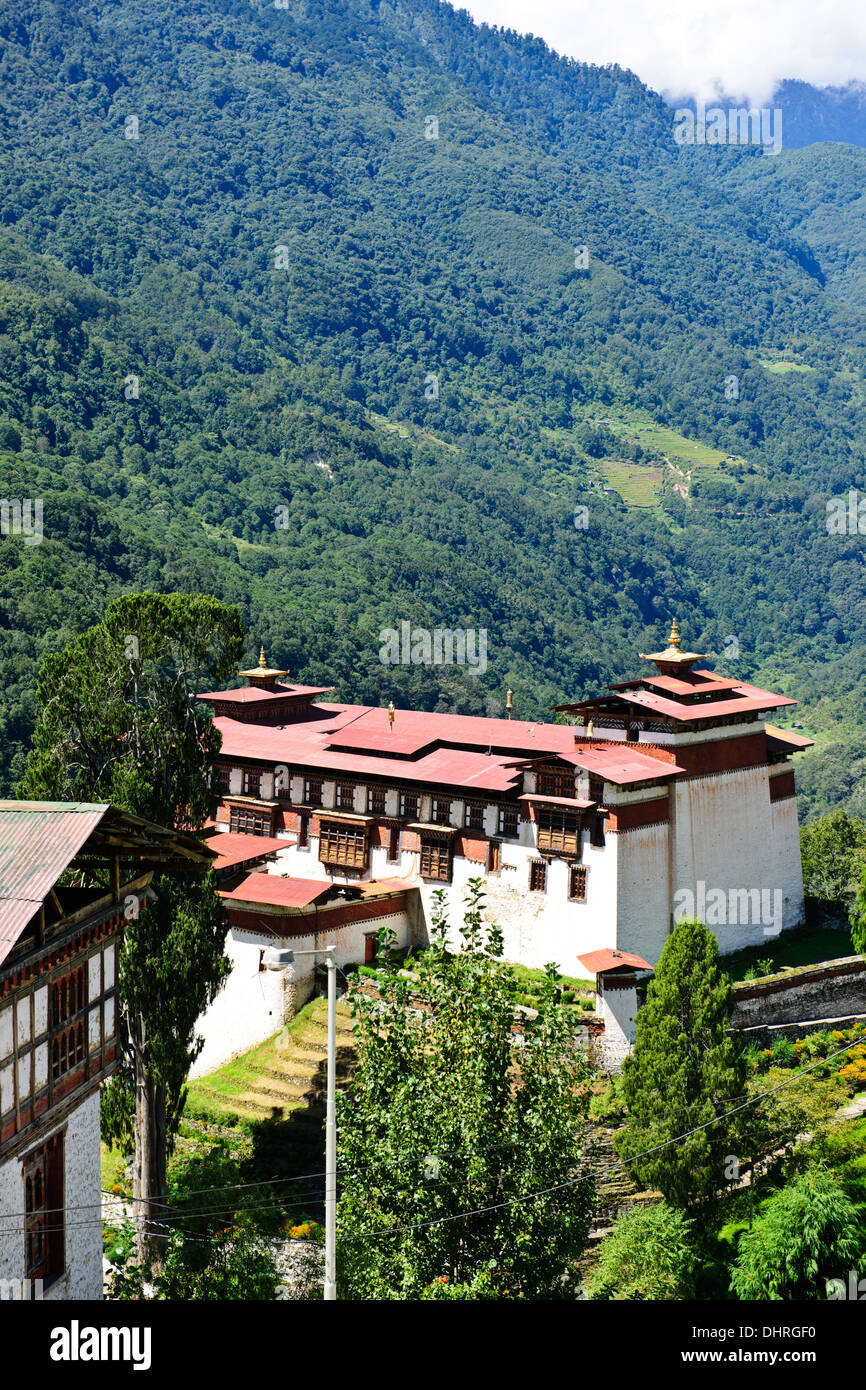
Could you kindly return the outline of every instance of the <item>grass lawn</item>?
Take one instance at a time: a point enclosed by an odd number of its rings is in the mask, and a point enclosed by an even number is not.
[[[721,959],[722,967],[734,981],[742,981],[750,967],[757,969],[757,961],[765,959],[772,959],[773,973],[788,967],[817,964],[823,961],[848,956],[854,954],[849,931],[821,927],[799,929],[768,940],[763,944],[725,955]]]

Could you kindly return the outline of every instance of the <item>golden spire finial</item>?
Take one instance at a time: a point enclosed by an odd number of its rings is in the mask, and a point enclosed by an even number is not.
[[[262,643],[260,651],[259,664],[260,669],[266,669],[266,664],[264,647]]]
[[[676,617],[672,621],[671,631],[668,640],[669,646],[679,649],[681,644],[680,636],[678,630]]]

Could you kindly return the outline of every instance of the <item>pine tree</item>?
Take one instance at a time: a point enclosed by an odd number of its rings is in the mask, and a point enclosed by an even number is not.
[[[732,1003],[732,987],[719,968],[717,943],[714,934],[699,921],[680,921],[663,949],[644,1007],[638,1013],[635,1047],[623,1066],[622,1088],[628,1108],[627,1124],[616,1143],[639,1183],[659,1189],[671,1204],[686,1210],[710,1202],[725,1181],[725,1167],[730,1147],[731,1122],[707,1123],[731,1108],[735,1098],[744,1091],[746,1071],[739,1046],[727,1032]]]

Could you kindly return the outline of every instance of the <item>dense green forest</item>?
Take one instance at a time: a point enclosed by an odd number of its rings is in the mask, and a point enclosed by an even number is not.
[[[554,703],[643,670],[638,657],[677,614],[684,638],[719,670],[770,683],[803,701],[795,717],[819,739],[799,773],[808,815],[842,804],[863,812],[866,596],[862,535],[828,535],[826,501],[864,483],[866,304],[857,270],[861,152],[824,146],[767,158],[757,148],[677,148],[668,107],[628,72],[560,59],[539,41],[481,26],[438,1],[287,0],[287,9],[222,0],[87,0],[72,11],[48,0],[9,0],[0,27],[0,498],[43,498],[45,538],[0,537],[0,782],[7,793],[20,773],[33,723],[37,664],[98,616],[108,598],[129,589],[202,590],[239,605],[254,652],[348,699],[498,713],[511,686],[518,713],[542,717]],[[489,669],[381,665],[379,631],[401,623],[487,629]],[[624,466],[655,481],[652,506],[604,489]],[[687,475],[676,459],[701,445],[704,462]],[[824,164],[835,171],[834,197],[820,201]]]

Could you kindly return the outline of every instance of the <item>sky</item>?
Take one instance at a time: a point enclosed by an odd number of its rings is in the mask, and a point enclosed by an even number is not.
[[[778,82],[788,77],[820,85],[842,85],[853,79],[866,82],[866,0],[723,0],[451,0],[456,9],[466,8],[475,19],[539,36],[558,52],[594,64],[616,63],[635,72],[647,85],[666,95],[711,98],[720,92],[759,104],[768,100]]]

